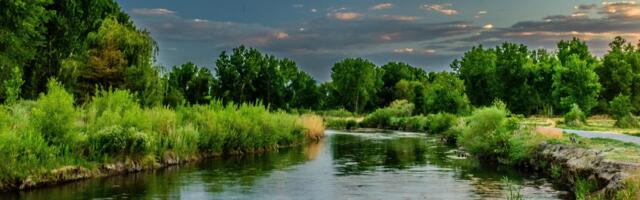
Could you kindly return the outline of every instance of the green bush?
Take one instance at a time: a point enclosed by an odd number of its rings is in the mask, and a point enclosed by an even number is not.
[[[332,110],[328,110],[316,112],[319,114],[325,117],[354,117],[355,115],[351,112],[345,109],[336,109]]]
[[[510,139],[509,137],[508,144],[509,149],[508,152],[508,160],[505,161],[510,164],[514,164],[525,163],[530,159],[534,152],[545,140],[544,136],[533,131],[529,130],[525,130],[521,131],[516,131]]]
[[[640,126],[637,121],[632,114],[632,107],[630,97],[625,95],[619,94],[621,95],[616,96],[613,100],[609,102],[609,113],[616,121],[615,126],[622,128],[632,128]]]
[[[62,145],[66,147],[72,147],[79,137],[78,133],[74,129],[74,125],[76,118],[76,110],[74,106],[74,99],[72,95],[65,91],[62,85],[54,80],[51,80],[47,86],[48,90],[46,94],[41,95],[36,102],[32,110],[31,120],[36,131],[42,134],[44,138],[49,144]]]
[[[345,118],[325,118],[325,124],[328,128],[342,130],[351,130],[358,127],[358,123],[355,119]]]
[[[94,134],[90,135],[88,140],[90,145],[91,155],[96,158],[100,158],[105,155],[113,156],[124,155],[145,155],[152,152],[155,144],[152,137],[132,127],[128,128],[124,128],[120,126],[114,125],[103,129]]]
[[[427,116],[427,120],[428,124],[426,127],[426,131],[433,134],[437,134],[442,133],[448,130],[453,126],[455,125],[457,121],[457,117],[455,115],[447,113],[439,113],[437,114],[431,114]]]
[[[577,104],[573,104],[570,111],[565,114],[564,119],[565,124],[569,126],[579,127],[585,125],[586,123],[586,116],[585,114],[580,108]]]
[[[367,115],[361,123],[366,127],[379,128],[393,128],[392,126],[391,119],[395,117],[406,117],[411,116],[414,108],[414,105],[405,100],[397,100],[392,102],[389,107],[377,109],[371,114]]]
[[[480,157],[491,158],[500,158],[505,156],[509,152],[508,145],[513,129],[514,131],[518,124],[512,121],[507,118],[507,113],[505,110],[495,107],[488,107],[479,109],[473,112],[472,116],[468,117],[468,122],[462,133],[458,139],[458,141],[467,151]]]

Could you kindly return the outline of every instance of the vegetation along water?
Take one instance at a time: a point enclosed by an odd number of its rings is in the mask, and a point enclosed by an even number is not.
[[[640,133],[640,47],[622,37],[612,37],[607,52],[595,57],[586,41],[577,37],[558,41],[555,50],[532,49],[523,44],[505,42],[493,47],[477,45],[452,62],[448,71],[428,71],[403,62],[390,62],[379,66],[364,58],[343,58],[331,66],[330,80],[319,82],[291,59],[277,57],[238,43],[211,59],[212,69],[189,62],[174,66],[157,66],[156,57],[160,47],[149,31],[137,27],[129,15],[114,0],[2,0],[0,4],[0,182],[0,198],[21,199],[57,198],[61,199],[110,198],[210,198],[275,199],[308,197],[313,199],[374,197],[395,199],[416,198],[461,199],[491,198],[578,199],[640,199],[640,146],[625,139]],[[584,130],[632,135],[628,137],[584,138]],[[144,10],[148,14],[176,14],[166,10]],[[330,135],[325,139],[325,127],[345,132],[326,131]],[[412,132],[380,133],[385,130]]]

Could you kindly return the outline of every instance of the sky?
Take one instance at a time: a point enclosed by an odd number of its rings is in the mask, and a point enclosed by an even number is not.
[[[595,55],[601,56],[608,51],[608,44],[616,36],[621,36],[635,44],[640,38],[640,5],[633,1],[523,0],[460,0],[456,1],[406,0],[253,0],[116,0],[131,17],[137,27],[150,31],[159,46],[157,65],[169,67],[191,61],[202,67],[214,68],[217,57],[224,51],[230,51],[235,47],[243,45],[256,48],[265,53],[294,60],[300,67],[320,81],[330,80],[330,69],[335,62],[350,57],[360,57],[368,59],[379,66],[392,61],[405,62],[428,71],[449,70],[449,64],[473,46],[494,47],[504,42],[526,43],[531,49],[543,48],[552,51],[559,40],[577,37],[587,41]]]

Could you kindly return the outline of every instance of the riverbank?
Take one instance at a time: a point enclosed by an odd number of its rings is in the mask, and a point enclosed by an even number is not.
[[[307,115],[296,115],[269,111],[261,104],[224,105],[216,100],[208,105],[180,106],[175,109],[161,106],[149,107],[140,107],[132,94],[126,91],[100,91],[89,103],[82,106],[74,106],[74,98],[59,85],[54,82],[49,85],[49,91],[35,101],[21,101],[11,105],[0,106],[0,155],[4,155],[0,167],[0,191],[27,189],[89,178],[107,176],[156,169],[219,155],[243,154],[267,151],[282,147],[302,144],[308,141],[318,140],[324,132],[324,125],[319,117]]]
[[[483,161],[490,162],[495,162],[521,170],[537,172],[557,181],[558,185],[573,192],[577,199],[635,199],[639,197],[640,186],[635,179],[640,173],[640,146],[609,139],[585,138],[576,135],[563,133],[536,132],[536,126],[522,125],[518,116],[510,116],[503,108],[498,107],[479,108],[471,116],[459,117],[447,114],[432,114],[425,116],[395,116],[391,115],[383,116],[366,116],[362,122],[357,122],[352,119],[332,119],[326,123],[331,127],[338,128],[348,123],[351,131],[359,128],[379,128],[422,132],[439,135],[448,143],[456,146]]]

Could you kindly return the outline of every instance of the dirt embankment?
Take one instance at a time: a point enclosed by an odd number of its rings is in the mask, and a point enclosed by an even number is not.
[[[587,181],[594,184],[598,189],[597,193],[610,197],[617,191],[625,188],[624,180],[634,175],[640,168],[640,164],[636,163],[629,163],[607,160],[602,156],[602,152],[579,147],[561,144],[544,144],[539,148],[531,162],[532,166],[552,177],[555,182],[568,189],[573,191],[576,185],[578,180]]]

